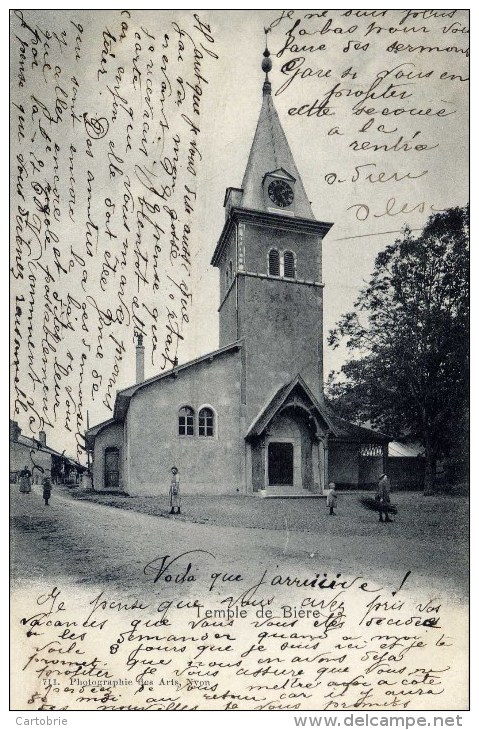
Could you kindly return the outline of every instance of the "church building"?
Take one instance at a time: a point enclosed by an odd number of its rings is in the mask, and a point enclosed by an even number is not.
[[[333,223],[316,220],[273,102],[268,74],[272,64],[266,49],[262,65],[265,77],[260,115],[241,187],[225,190],[225,222],[210,263],[219,269],[219,349],[144,381],[144,349],[140,337],[137,348],[137,383],[117,393],[113,418],[86,431],[86,443],[93,456],[93,486],[95,490],[122,491],[132,495],[158,495],[164,493],[173,464],[179,468],[182,493],[266,496],[321,496],[330,480],[349,488],[374,482],[386,467],[388,437],[337,418],[325,405],[323,389],[323,317],[322,242]]]

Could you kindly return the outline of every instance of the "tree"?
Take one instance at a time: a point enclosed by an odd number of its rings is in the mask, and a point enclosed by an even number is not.
[[[401,238],[378,254],[370,281],[361,291],[352,311],[344,315],[329,335],[328,343],[336,348],[344,339],[351,356],[339,373],[331,372],[327,387],[327,394],[336,412],[350,420],[368,421],[376,428],[399,437],[420,438],[425,450],[425,493],[433,490],[436,459],[451,454],[460,442],[467,443],[467,412],[469,393],[469,300],[468,207],[457,207],[432,215],[417,239],[406,226]]]

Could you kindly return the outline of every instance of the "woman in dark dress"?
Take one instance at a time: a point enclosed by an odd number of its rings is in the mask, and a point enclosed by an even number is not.
[[[31,493],[31,477],[32,475],[30,471],[26,465],[19,475],[20,483],[20,493]]]

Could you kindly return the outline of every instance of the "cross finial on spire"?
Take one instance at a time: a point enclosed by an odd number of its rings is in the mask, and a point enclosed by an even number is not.
[[[271,29],[269,28],[264,28],[265,36],[265,49],[263,53],[262,68],[266,75],[265,81],[263,85],[263,95],[270,94],[271,92],[271,84],[269,80],[268,73],[272,67],[272,62],[270,57],[270,53],[268,49],[267,42],[267,35]]]

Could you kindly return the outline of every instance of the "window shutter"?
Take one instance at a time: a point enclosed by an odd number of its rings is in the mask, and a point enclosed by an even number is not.
[[[268,271],[270,275],[275,276],[280,276],[280,260],[279,253],[276,249],[272,249],[269,253],[269,264]]]
[[[287,278],[295,278],[295,265],[294,254],[290,251],[284,251],[284,276]]]

